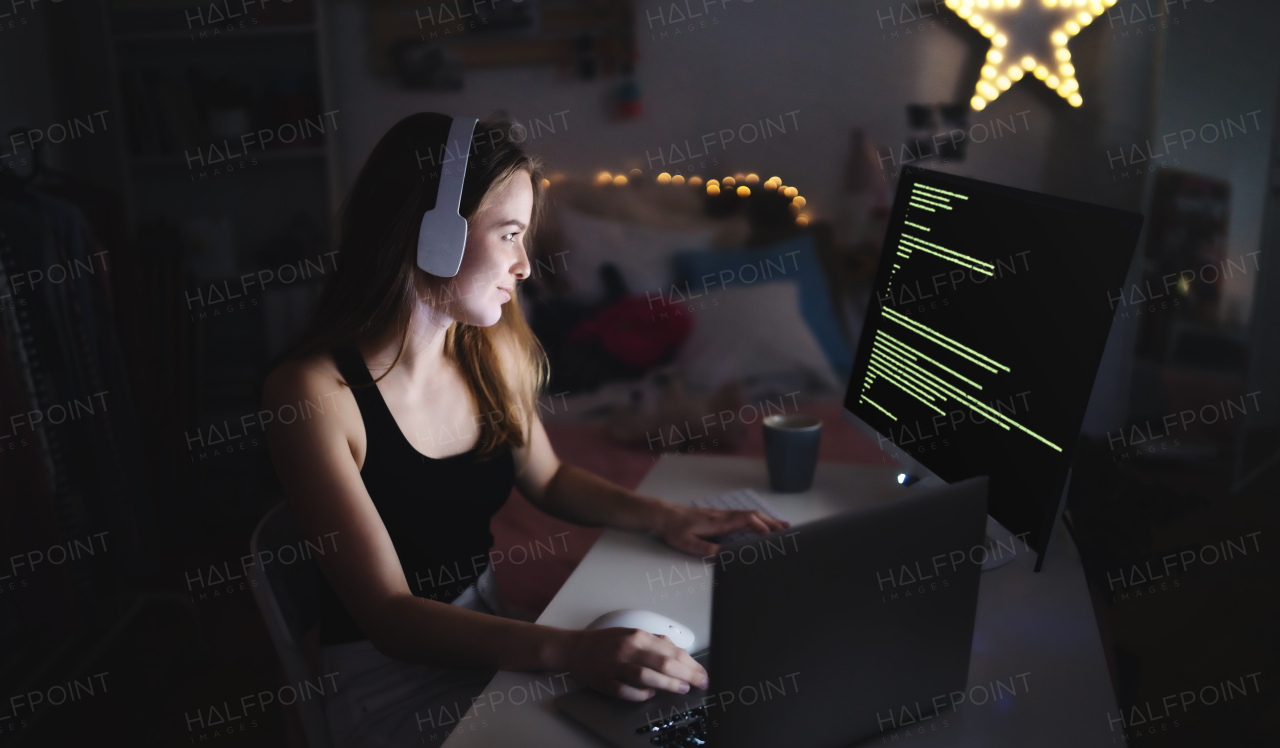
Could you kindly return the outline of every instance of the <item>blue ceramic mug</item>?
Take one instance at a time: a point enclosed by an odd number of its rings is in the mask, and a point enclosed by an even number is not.
[[[812,485],[816,469],[822,422],[818,417],[800,414],[782,414],[766,417],[763,421],[765,454],[771,489],[776,492],[787,493],[807,491]]]

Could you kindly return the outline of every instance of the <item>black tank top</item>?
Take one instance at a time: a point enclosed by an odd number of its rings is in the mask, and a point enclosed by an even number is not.
[[[514,485],[515,465],[510,446],[482,460],[477,455],[480,445],[465,453],[437,460],[420,454],[403,434],[382,397],[357,348],[333,350],[334,360],[345,381],[351,385],[366,430],[366,455],[360,474],[391,538],[412,593],[422,597],[450,603],[473,584],[486,567],[493,540],[489,522],[506,501]],[[367,638],[320,573],[320,643],[324,645],[344,643]]]

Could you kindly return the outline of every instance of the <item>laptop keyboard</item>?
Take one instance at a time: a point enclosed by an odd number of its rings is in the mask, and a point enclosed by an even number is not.
[[[761,498],[753,491],[749,489],[741,489],[730,492],[696,498],[691,502],[694,507],[730,510],[755,510],[773,518],[782,519],[774,511],[764,504]],[[726,543],[735,541],[745,537],[758,535],[753,529],[742,529],[711,539],[717,543]]]
[[[701,706],[674,714],[667,720],[647,723],[635,729],[638,735],[647,736],[652,745],[667,748],[707,745],[707,706]]]

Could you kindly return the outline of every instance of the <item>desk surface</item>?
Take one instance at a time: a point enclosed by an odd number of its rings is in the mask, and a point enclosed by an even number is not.
[[[1060,522],[1042,572],[1033,573],[1034,553],[1023,550],[1010,564],[982,573],[967,691],[955,709],[883,737],[894,745],[906,740],[917,746],[1097,746],[1113,744],[1108,717],[1118,712],[1080,560]],[[640,608],[662,613],[692,628],[700,647],[710,639],[711,578],[700,559],[677,552],[647,534],[608,530],[589,552],[536,622],[548,625],[580,629],[602,613],[620,608]],[[796,525],[852,508],[883,501],[907,491],[896,483],[896,469],[879,466],[820,464],[812,490],[801,494],[776,494],[769,492],[763,459],[679,455],[659,462],[636,491],[683,504],[700,496],[745,487],[753,488],[784,518]],[[472,748],[482,746],[543,746],[596,748],[607,745],[554,709],[551,694],[579,687],[571,677],[504,671],[494,676],[480,702],[459,723],[444,748]],[[866,741],[866,746],[881,745],[881,735]]]

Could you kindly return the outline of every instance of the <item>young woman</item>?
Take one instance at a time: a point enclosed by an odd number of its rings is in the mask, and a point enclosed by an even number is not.
[[[627,700],[645,700],[658,689],[681,692],[706,680],[705,670],[665,638],[632,629],[566,630],[502,617],[489,567],[470,586],[460,587],[439,570],[471,567],[493,545],[488,523],[515,486],[541,511],[577,524],[653,532],[674,549],[709,556],[717,547],[705,538],[748,526],[763,534],[785,525],[759,513],[688,508],[641,496],[558,460],[536,415],[535,399],[546,382],[546,358],[522,316],[518,285],[530,272],[525,243],[542,205],[541,165],[513,140],[509,121],[480,122],[473,139],[459,208],[469,226],[461,268],[454,279],[428,275],[416,266],[417,227],[433,200],[434,178],[448,117],[422,112],[397,122],[372,151],[342,209],[338,260],[305,338],[265,381],[263,407],[274,410],[295,403],[322,403],[323,411],[284,426],[278,418],[266,434],[278,476],[304,537],[334,536],[336,551],[315,557],[323,574],[320,636],[323,673],[337,672],[338,690],[325,704],[336,745],[438,745],[452,729],[435,715],[462,715],[496,669],[566,672],[591,687]]]

